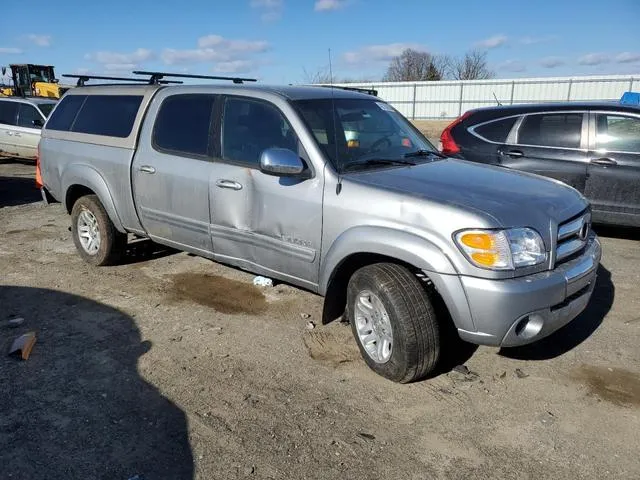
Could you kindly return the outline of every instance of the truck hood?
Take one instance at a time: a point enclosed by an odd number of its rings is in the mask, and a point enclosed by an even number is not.
[[[427,199],[434,202],[450,204],[484,216],[497,227],[531,226],[537,229],[546,237],[551,225],[561,223],[585,209],[588,204],[584,197],[576,190],[558,181],[536,175],[498,167],[454,159],[445,159],[409,167],[389,168],[357,173],[348,176],[353,180],[388,190]]]

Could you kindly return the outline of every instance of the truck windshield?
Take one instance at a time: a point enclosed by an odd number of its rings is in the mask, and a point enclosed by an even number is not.
[[[407,119],[385,102],[366,99],[325,98],[321,99],[300,100],[291,102],[300,114],[322,150],[339,172],[352,170],[348,165],[357,164],[372,168],[382,168],[399,164],[396,160],[406,158],[406,154],[423,153],[411,161],[431,160],[436,157],[428,156],[430,152],[438,153],[434,147]]]

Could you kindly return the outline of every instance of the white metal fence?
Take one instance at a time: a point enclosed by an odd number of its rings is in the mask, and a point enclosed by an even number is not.
[[[389,82],[340,84],[346,86],[377,89],[379,97],[391,104],[410,119],[442,119],[455,118],[470,109],[485,106],[496,105],[496,98],[501,104],[535,103],[565,101],[606,100],[618,100],[624,92],[640,88],[640,73],[637,75],[622,75],[567,77],[504,79],[457,81]]]

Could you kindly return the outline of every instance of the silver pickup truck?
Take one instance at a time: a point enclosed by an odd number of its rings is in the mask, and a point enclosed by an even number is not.
[[[128,233],[305,288],[325,297],[323,323],[346,317],[366,363],[377,373],[396,382],[411,382],[432,373],[447,345],[443,340],[444,322],[452,322],[462,340],[493,346],[515,346],[537,341],[574,319],[586,306],[592,294],[601,253],[599,241],[590,228],[590,205],[577,191],[555,180],[444,157],[398,111],[375,96],[336,88],[281,86],[218,85],[128,85],[83,87],[70,90],[57,105],[43,128],[37,168],[45,199],[62,202],[71,216],[73,238],[81,258],[94,265],[116,264],[123,255]],[[437,315],[437,302],[447,307],[448,315]]]

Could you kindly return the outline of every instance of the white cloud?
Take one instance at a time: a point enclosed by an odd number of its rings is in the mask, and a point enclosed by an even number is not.
[[[136,67],[138,65],[155,57],[154,53],[150,50],[142,48],[141,48],[129,53],[124,53],[105,51],[101,51],[85,55],[85,59],[90,60],[103,65],[106,69],[110,65],[114,70],[116,65],[124,65]]]
[[[50,35],[34,34],[29,34],[25,36],[29,41],[38,46],[43,47],[49,47],[51,44],[52,37]]]
[[[507,60],[498,65],[496,69],[509,72],[523,72],[527,70],[526,65],[522,62],[518,60]]]
[[[377,62],[387,62],[397,56],[401,55],[405,49],[410,48],[416,50],[423,51],[426,49],[418,44],[400,43],[391,43],[393,44],[373,45],[369,45],[357,50],[347,52],[343,54],[343,60],[349,64],[359,64]]]
[[[103,65],[104,69],[110,72],[129,72],[137,68],[138,64],[134,63],[108,63]]]
[[[269,46],[266,41],[230,40],[218,35],[207,35],[198,39],[198,47],[201,49],[217,49],[232,52],[263,52],[267,50]]]
[[[547,57],[540,60],[539,64],[545,68],[550,68],[548,69],[556,68],[561,66],[565,66],[566,62],[563,58],[559,57],[555,57],[551,56],[552,57]]]
[[[485,39],[477,42],[475,44],[476,47],[491,49],[499,47],[505,44],[508,39],[505,35],[499,34]]]
[[[606,54],[602,53],[591,53],[583,56],[578,59],[578,63],[581,65],[594,66],[610,62],[610,56]]]
[[[273,22],[281,18],[282,14],[283,4],[283,0],[251,0],[250,4],[252,8],[261,11],[261,20],[266,23]]]
[[[19,54],[23,53],[23,50],[18,48],[10,47],[0,47],[0,54]]]
[[[549,42],[557,39],[559,37],[556,35],[548,35],[544,36],[536,37],[526,36],[521,38],[520,43],[527,45],[532,45],[536,44]]]
[[[214,66],[214,71],[218,73],[228,74],[237,73],[245,73],[250,71],[254,69],[256,65],[254,61],[250,60],[232,60],[230,61],[219,62]]]
[[[623,52],[615,56],[615,61],[619,63],[631,63],[640,62],[640,53],[624,52]]]
[[[343,8],[347,5],[348,1],[346,0],[317,0],[314,6],[314,10],[317,12],[337,10]]]

